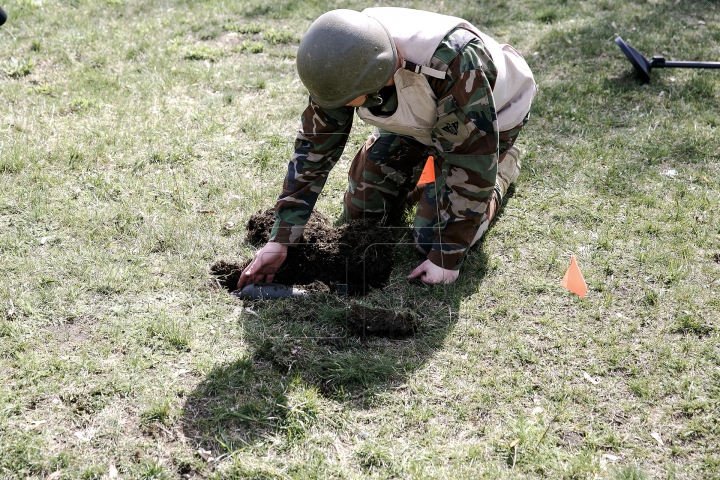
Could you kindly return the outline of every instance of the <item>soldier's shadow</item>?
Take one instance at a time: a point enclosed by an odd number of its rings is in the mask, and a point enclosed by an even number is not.
[[[409,283],[404,277],[418,261],[408,244],[396,247],[397,257],[394,273],[385,292],[356,299],[321,293],[305,299],[262,301],[247,304],[240,326],[249,351],[247,355],[217,365],[186,399],[183,422],[185,435],[200,447],[213,451],[231,451],[271,435],[291,435],[298,424],[313,417],[318,398],[325,398],[358,409],[365,408],[378,393],[400,386],[441,349],[456,323],[462,301],[477,292],[489,268],[488,258],[479,244],[468,256],[459,280],[451,286],[430,286]],[[415,334],[406,338],[385,338],[354,333],[348,323],[352,302],[397,312],[413,313],[420,326]]]

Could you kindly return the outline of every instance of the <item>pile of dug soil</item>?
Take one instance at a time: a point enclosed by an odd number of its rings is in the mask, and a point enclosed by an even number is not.
[[[308,286],[310,291],[323,291],[325,285],[331,291],[336,291],[336,285],[347,284],[347,293],[353,295],[363,295],[371,289],[382,288],[388,281],[394,262],[393,240],[389,230],[372,221],[366,220],[351,221],[335,229],[325,216],[317,212],[313,212],[305,228],[303,238],[299,245],[289,248],[287,258],[274,278],[275,283],[301,287]],[[259,248],[268,241],[274,221],[273,209],[264,212],[259,211],[250,218],[247,225],[247,241]],[[231,291],[235,290],[239,278],[245,266],[221,261],[211,266],[211,271],[221,285]]]

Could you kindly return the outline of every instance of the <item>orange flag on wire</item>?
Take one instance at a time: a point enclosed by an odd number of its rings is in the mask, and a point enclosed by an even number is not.
[[[570,265],[560,284],[571,292],[576,294],[582,298],[584,298],[587,292],[587,285],[577,263],[576,255],[572,255]]]
[[[429,184],[435,182],[435,177],[434,160],[432,156],[429,156],[427,160],[420,178],[417,185]]]

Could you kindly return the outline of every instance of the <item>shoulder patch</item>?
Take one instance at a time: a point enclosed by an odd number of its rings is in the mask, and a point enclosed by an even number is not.
[[[457,114],[454,113],[441,118],[435,126],[435,132],[441,136],[444,140],[455,144],[459,144],[465,141],[469,137],[470,132],[467,126],[458,118]]]
[[[459,121],[454,121],[456,122],[449,123],[447,124],[443,127],[441,129],[455,136],[458,134],[458,129]]]

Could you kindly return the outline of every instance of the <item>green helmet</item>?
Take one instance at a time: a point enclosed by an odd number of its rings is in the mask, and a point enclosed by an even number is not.
[[[315,102],[325,108],[337,108],[343,106],[359,96],[375,93],[385,86],[395,72],[397,53],[395,45],[386,29],[379,21],[362,13],[351,10],[341,9],[328,12],[316,19],[302,38],[297,55],[297,67],[300,78]]]

